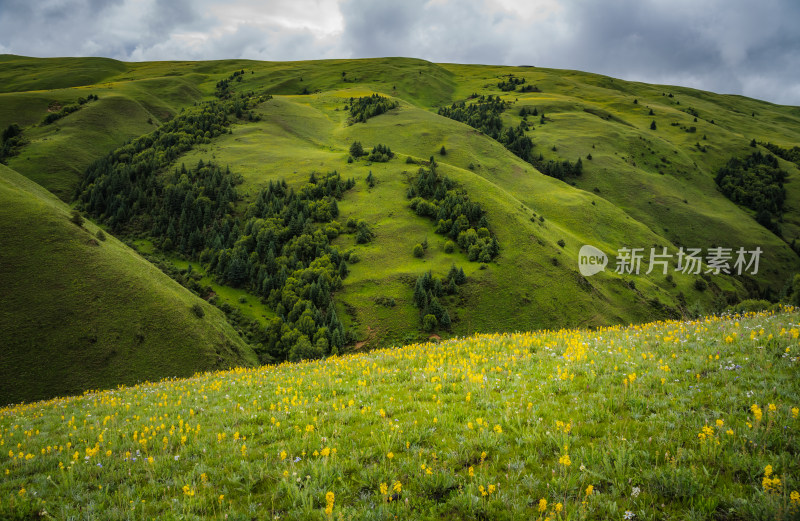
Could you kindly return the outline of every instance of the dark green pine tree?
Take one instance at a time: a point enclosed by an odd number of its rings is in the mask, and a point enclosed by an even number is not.
[[[451,324],[451,319],[449,313],[446,308],[445,310],[444,308],[441,318],[439,320],[439,324],[444,328],[448,330]]]
[[[419,309],[424,310],[427,306],[428,301],[426,293],[424,286],[424,282],[423,277],[418,277],[416,283],[414,293],[414,300],[415,306]]]

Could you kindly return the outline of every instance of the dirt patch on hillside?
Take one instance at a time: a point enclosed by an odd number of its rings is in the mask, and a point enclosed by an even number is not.
[[[374,332],[370,326],[367,326],[367,337],[365,340],[361,341],[355,343],[354,348],[355,352],[360,350],[373,339],[375,335]]]

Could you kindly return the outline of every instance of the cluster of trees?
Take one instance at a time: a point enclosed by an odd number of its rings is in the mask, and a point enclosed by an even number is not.
[[[245,73],[244,69],[233,72],[229,77],[219,81],[216,85],[216,89],[215,94],[218,98],[223,99],[228,99],[231,95],[231,83],[235,81],[239,82],[243,81],[243,77]]]
[[[534,142],[524,133],[529,129],[527,121],[523,121],[516,127],[508,127],[496,139],[510,151],[519,157],[532,163]]]
[[[509,127],[504,129],[500,115],[508,107],[508,103],[503,101],[500,97],[491,95],[485,96],[481,95],[475,102],[468,105],[463,101],[454,103],[449,107],[443,107],[439,109],[438,114],[464,123],[477,129],[501,143],[514,154],[526,161],[531,161],[534,142],[524,133],[533,127],[524,120],[516,127]]]
[[[315,358],[336,352],[351,339],[336,315],[332,299],[333,293],[342,287],[342,280],[348,275],[347,256],[331,245],[330,241],[341,233],[341,226],[334,220],[338,215],[337,199],[356,184],[353,179],[344,180],[334,172],[320,177],[312,175],[308,184],[295,191],[282,182],[269,184],[248,208],[243,220],[230,217],[224,220],[210,246],[200,254],[199,260],[207,265],[209,271],[229,285],[243,287],[262,298],[279,316],[269,324],[260,340],[262,360],[277,360]]]
[[[357,159],[365,155],[364,151],[363,146],[360,141],[354,141],[351,145],[349,149],[350,157]]]
[[[213,138],[227,132],[232,119],[244,117],[252,105],[271,97],[267,96],[253,99],[241,99],[209,102],[184,110],[171,120],[150,133],[136,139],[92,163],[87,169],[77,188],[76,198],[80,206],[89,213],[109,223],[117,231],[121,231],[116,222],[128,223],[130,212],[137,213],[140,208],[149,209],[157,196],[159,183],[154,177],[196,143],[208,143]]]
[[[76,103],[64,106],[58,111],[47,114],[41,123],[44,125],[48,125],[70,114],[79,110],[82,106],[91,101],[99,100],[98,95],[90,94],[86,98],[80,97]]]
[[[476,98],[477,102],[467,104],[463,101],[455,102],[449,107],[442,107],[438,110],[438,114],[466,124],[497,140],[503,129],[502,121],[499,115],[507,108],[508,103],[503,101],[499,96],[488,95],[487,96],[482,95]]]
[[[370,243],[375,236],[374,232],[366,221],[362,219],[357,220],[351,216],[346,223],[347,231],[355,234],[356,242],[360,244]]]
[[[4,129],[0,137],[0,163],[5,163],[6,159],[18,154],[20,148],[24,145],[25,141],[23,135],[23,131],[19,124],[13,123]]]
[[[420,311],[420,317],[424,329],[430,331],[439,327],[449,329],[452,322],[448,311],[438,300],[445,295],[454,295],[458,293],[458,286],[463,285],[467,280],[462,268],[457,268],[453,265],[444,279],[432,276],[431,271],[417,277],[413,296],[414,304]]]
[[[360,141],[354,141],[351,145],[349,149],[350,156],[349,161],[352,162],[352,158],[358,159],[361,157],[366,156],[366,160],[372,162],[387,162],[396,156],[387,145],[378,144],[372,148],[371,152],[367,153],[364,149]]]
[[[700,117],[699,112],[695,109],[690,107],[688,108],[683,109],[686,113],[696,118]]]
[[[466,191],[457,188],[456,183],[449,178],[437,173],[435,161],[431,161],[430,169],[420,168],[416,177],[407,191],[407,195],[411,200],[410,206],[418,215],[427,217],[437,222],[436,233],[446,236],[457,242],[463,251],[467,252],[470,261],[489,262],[499,253],[499,242],[489,230],[487,218],[485,212],[478,203],[470,201]]]
[[[376,162],[387,162],[395,156],[389,147],[381,144],[379,144],[372,148],[370,154],[366,157],[367,161]]]
[[[768,149],[772,153],[784,160],[795,163],[800,167],[800,147],[794,146],[790,149],[786,149],[772,143],[761,143],[761,145]],[[755,146],[755,143],[750,143],[754,146]]]
[[[778,222],[783,214],[786,191],[783,184],[787,176],[786,172],[780,169],[776,157],[770,154],[763,154],[759,151],[742,159],[732,158],[717,172],[715,180],[719,188],[724,195],[737,204],[754,210],[758,222],[778,235],[781,235],[781,230]]]
[[[525,79],[516,77],[512,74],[510,74],[507,80],[502,81],[497,84],[497,86],[500,90],[505,92],[517,90],[515,88],[519,85],[525,84]]]
[[[468,105],[463,101],[454,103],[449,107],[443,107],[439,109],[438,114],[469,125],[492,137],[517,156],[534,166],[544,174],[560,179],[582,175],[583,166],[580,158],[575,164],[567,160],[551,160],[545,161],[540,153],[538,157],[533,154],[534,142],[525,133],[534,127],[527,122],[527,115],[540,116],[543,123],[545,118],[544,113],[540,114],[537,108],[531,110],[525,107],[520,110],[519,114],[524,120],[516,127],[508,127],[504,129],[500,115],[508,106],[507,102],[502,101],[499,96],[490,95],[486,96],[480,95],[476,102]]]
[[[223,283],[250,290],[275,309],[279,317],[250,338],[261,344],[258,348],[262,361],[311,358],[334,352],[352,339],[337,317],[332,302],[332,295],[341,285],[348,272],[346,254],[331,246],[330,241],[341,233],[341,226],[334,220],[338,215],[337,199],[356,182],[352,179],[345,181],[335,172],[321,177],[312,174],[308,184],[297,190],[290,189],[285,182],[271,183],[257,195],[242,217],[235,214],[234,204],[240,199],[236,189],[242,178],[217,165],[200,162],[193,170],[182,166],[170,173],[162,173],[175,158],[196,143],[202,143],[226,131],[232,115],[247,112],[251,100],[229,100],[200,105],[181,114],[155,131],[137,139],[97,161],[88,168],[77,194],[77,205],[122,235],[145,235],[162,248],[176,250],[186,257],[200,262]],[[354,223],[352,231],[371,239],[372,233],[366,223]]]
[[[461,122],[473,127],[488,135],[502,144],[513,153],[524,160],[531,162],[534,142],[524,133],[532,127],[524,120],[516,127],[509,127],[504,129],[500,115],[507,108],[508,103],[501,100],[499,96],[490,95],[486,96],[481,95],[476,102],[468,105],[464,101],[454,103],[449,107],[443,107],[439,109],[438,114]]]
[[[530,161],[538,170],[546,175],[563,180],[568,177],[576,177],[582,175],[583,169],[582,161],[580,158],[574,163],[567,160],[549,160],[545,161],[541,153],[538,157]]]
[[[349,108],[350,114],[349,123],[365,122],[370,118],[382,114],[399,106],[399,102],[392,100],[374,93],[373,95],[356,98],[350,98],[349,103]]]
[[[114,228],[121,228],[127,232],[149,235],[165,251],[175,250],[191,259],[196,258],[209,247],[219,249],[231,244],[236,238],[235,221],[231,215],[233,206],[239,197],[235,186],[241,183],[241,178],[233,175],[228,168],[223,169],[214,164],[204,164],[201,160],[193,170],[187,170],[184,164],[171,174],[154,178],[153,183],[154,190],[146,205],[140,204],[136,187],[130,192],[118,194],[127,200],[125,206],[132,209],[124,215],[112,214],[107,223]]]
[[[520,86],[519,91],[523,93],[530,92],[542,92],[537,86],[528,84],[526,85],[526,80],[523,78],[518,78],[511,74],[510,74],[507,80],[502,81],[497,84],[497,87],[502,91],[506,92],[515,91],[519,85]]]
[[[234,203],[240,199],[235,187],[242,179],[217,165],[200,161],[195,168],[187,170],[183,165],[170,174],[153,176],[146,205],[139,205],[137,197],[141,187],[134,185],[119,194],[131,209],[121,220],[113,216],[105,220],[115,228],[148,236],[164,250],[174,250],[189,259],[198,261],[223,284],[241,288],[261,297],[279,316],[264,329],[251,334],[263,362],[315,358],[338,351],[350,338],[334,311],[332,296],[348,273],[346,256],[330,245],[330,241],[341,233],[341,226],[334,220],[338,215],[337,199],[356,182],[352,179],[345,181],[336,172],[323,176],[312,175],[308,184],[295,191],[284,182],[271,183],[256,196],[242,217],[234,214]]]

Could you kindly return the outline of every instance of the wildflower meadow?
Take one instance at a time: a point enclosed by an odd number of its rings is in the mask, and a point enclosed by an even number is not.
[[[789,307],[776,311],[588,330],[580,329],[476,336],[332,357],[318,361],[210,373],[0,409],[0,519],[295,519],[299,520],[398,519],[800,519],[800,311]]]

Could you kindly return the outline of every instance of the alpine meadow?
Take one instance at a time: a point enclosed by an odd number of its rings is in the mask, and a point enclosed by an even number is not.
[[[571,70],[429,62],[411,57],[272,62],[248,60],[125,62],[104,58],[34,58],[5,54],[0,55],[0,354],[0,514],[2,519],[599,519],[800,519],[800,108],[677,86],[647,84]]]

